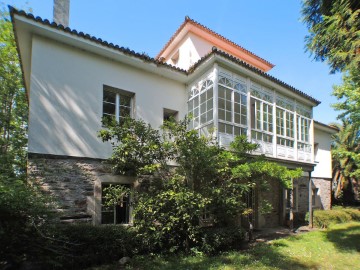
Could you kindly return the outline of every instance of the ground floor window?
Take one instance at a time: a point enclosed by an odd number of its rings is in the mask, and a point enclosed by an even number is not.
[[[105,206],[106,198],[106,192],[109,190],[106,188],[110,187],[110,184],[102,184],[102,194],[101,199],[102,203],[101,208],[101,224],[129,224],[130,220],[130,193],[126,196],[120,196],[120,199],[111,206]],[[116,187],[121,186],[130,189],[130,185],[126,184],[111,184],[111,186]]]

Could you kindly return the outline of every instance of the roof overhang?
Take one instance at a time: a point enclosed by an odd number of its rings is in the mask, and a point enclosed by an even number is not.
[[[142,54],[138,54],[133,51],[116,46],[111,43],[107,45],[102,42],[92,41],[90,35],[88,39],[68,31],[62,31],[51,26],[23,16],[18,14],[12,14],[12,18],[15,36],[23,72],[26,90],[29,90],[31,66],[32,36],[39,36],[94,54],[146,71],[164,77],[184,83],[188,80],[187,72],[161,62],[158,62],[154,59]]]
[[[320,122],[316,121],[314,121],[314,128],[330,134],[335,134],[339,132],[339,129],[334,126],[330,126]]]
[[[320,102],[304,93],[250,65],[235,57],[214,48],[212,52],[202,58],[192,67],[187,71],[175,67],[150,57],[102,40],[84,33],[61,26],[42,19],[10,7],[10,12],[11,16],[24,79],[25,86],[28,93],[30,84],[31,62],[32,38],[35,35],[50,39],[63,44],[119,62],[181,83],[188,84],[195,80],[198,76],[212,67],[215,63],[241,73],[254,79],[268,87],[293,97],[307,105],[314,106],[318,105]]]

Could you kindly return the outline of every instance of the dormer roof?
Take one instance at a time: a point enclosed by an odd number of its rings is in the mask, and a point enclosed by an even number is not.
[[[267,72],[275,66],[273,64],[249,51],[244,48],[196,21],[186,16],[185,20],[182,24],[166,44],[160,52],[155,58],[158,59],[163,59],[168,60],[175,49],[187,34],[191,33],[212,44],[210,48],[214,46],[223,51],[259,69],[264,72]],[[199,56],[203,57],[204,55]]]

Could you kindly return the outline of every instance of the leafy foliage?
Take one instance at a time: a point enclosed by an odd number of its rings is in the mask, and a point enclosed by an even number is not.
[[[359,126],[350,124],[347,120],[343,120],[343,126],[338,125],[336,126],[339,130],[339,132],[333,136],[332,159],[333,157],[333,182],[336,186],[334,193],[334,198],[339,202],[349,204],[353,203],[357,200],[360,200],[358,186],[360,183],[360,132]]]
[[[360,209],[353,208],[349,208],[337,207],[336,208],[329,210],[324,211],[322,210],[315,210],[313,214],[313,222],[315,227],[322,228],[326,228],[330,226],[331,224],[344,223],[354,221],[360,221]]]
[[[216,227],[232,227],[235,221],[242,213],[249,213],[243,197],[254,188],[266,188],[272,180],[280,181],[285,187],[291,187],[291,178],[301,177],[301,170],[289,170],[275,163],[269,162],[262,157],[257,158],[250,155],[258,146],[251,143],[243,136],[237,137],[231,145],[229,150],[219,146],[215,138],[199,136],[198,131],[187,129],[188,119],[179,122],[169,121],[164,124],[160,131],[155,130],[141,120],[123,119],[120,123],[108,122],[106,128],[99,133],[104,141],[109,141],[113,143],[114,151],[110,161],[116,173],[139,175],[141,184],[134,197],[134,225],[138,230],[145,244],[150,251],[187,251],[201,246],[201,221],[203,216],[207,216],[208,221]]]
[[[359,18],[360,10],[360,5],[359,1],[353,0],[340,0],[336,1],[326,0],[304,0],[302,12],[304,21],[307,25],[309,30],[309,35],[306,37],[307,49],[314,54],[316,60],[327,61],[331,67],[332,71],[344,71],[350,67],[348,66],[359,67],[360,59],[359,49],[360,47],[360,22]]]
[[[24,88],[22,82],[22,77],[19,62],[11,24],[8,20],[8,15],[4,10],[3,4],[0,5],[0,92],[0,174],[11,177],[18,176],[24,176],[26,164],[27,124],[27,117],[28,107]]]

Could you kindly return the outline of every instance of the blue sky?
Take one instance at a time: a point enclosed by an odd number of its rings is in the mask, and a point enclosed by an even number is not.
[[[307,29],[301,21],[301,1],[267,0],[224,0],[220,1],[186,0],[171,1],[159,0],[135,0],[131,1],[109,0],[70,0],[70,28],[84,32],[120,46],[127,47],[137,52],[144,52],[153,57],[158,53],[184,20],[186,15],[261,57],[276,65],[276,66],[268,73],[323,102],[314,109],[314,119],[327,124],[336,121],[337,112],[332,109],[330,104],[337,102],[331,95],[333,85],[341,83],[341,74],[329,75],[329,68],[326,64],[314,61],[305,49],[304,38],[307,34]],[[53,14],[53,0],[9,0],[0,2],[27,10],[31,7],[33,15],[52,20]]]

